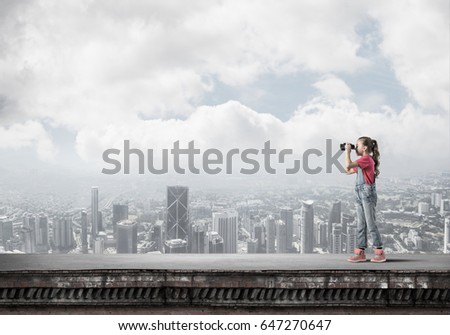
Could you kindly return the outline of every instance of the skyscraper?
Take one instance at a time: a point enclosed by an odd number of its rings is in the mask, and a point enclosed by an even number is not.
[[[331,243],[330,247],[331,245],[330,253],[335,254],[341,254],[343,249],[342,246],[342,225],[338,223],[333,223],[332,226]]]
[[[124,220],[117,223],[117,253],[124,253],[126,254],[137,253],[137,223],[132,220]]]
[[[163,252],[164,248],[163,229],[163,221],[161,220],[157,220],[155,224],[153,226],[151,232],[151,241],[155,242],[156,248],[157,251]]]
[[[14,235],[13,232],[13,222],[9,218],[5,217],[0,221],[0,228],[1,240],[4,247],[6,247],[6,245],[7,241],[11,240]]]
[[[313,206],[314,202],[310,200],[302,202],[301,217],[301,240],[300,238],[301,253],[312,253],[314,245],[314,211]]]
[[[209,231],[208,233],[207,231],[208,240],[209,240],[207,253],[211,254],[222,253],[224,252],[224,248],[223,239],[217,232],[213,231]]]
[[[272,215],[268,215],[265,219],[265,225],[266,245],[266,253],[275,253],[276,251],[275,247],[276,235],[276,226],[274,217]]]
[[[282,207],[280,211],[280,217],[282,221],[286,224],[286,246],[288,250],[292,248],[293,238],[294,229],[293,222],[293,212],[292,208],[288,207]]]
[[[38,218],[36,228],[37,229],[36,234],[36,251],[38,252],[47,253],[49,248],[49,231],[48,220],[47,216],[42,213],[41,213]]]
[[[208,226],[206,222],[196,222],[196,223],[192,225],[191,231],[191,235],[189,239],[190,248],[190,252],[193,253],[206,253],[207,248],[207,244],[209,243],[207,236]]]
[[[59,216],[54,219],[53,224],[53,242],[56,250],[62,252],[66,252],[73,248],[74,241],[73,236],[72,220],[70,216]]]
[[[328,237],[329,241],[331,241],[332,228],[332,224],[335,223],[341,223],[341,202],[339,201],[335,201],[332,205],[330,210],[328,224]],[[328,244],[330,247],[330,243]]]
[[[81,246],[83,254],[88,252],[88,223],[87,214],[85,210],[82,210],[81,215]]]
[[[355,248],[357,247],[357,228],[354,226],[348,226],[347,229],[347,241],[346,252],[349,253],[353,253]]]
[[[257,239],[257,253],[261,253],[265,252],[265,242],[264,227],[260,224],[256,225],[255,225],[253,229],[254,233],[253,234],[254,238]]]
[[[224,253],[237,253],[238,226],[238,212],[232,208],[227,210],[223,210],[219,212],[213,212],[213,230],[219,233],[219,234],[223,239],[224,249]]]
[[[446,254],[450,253],[450,217],[446,217],[444,221],[444,253],[446,253]]]
[[[94,185],[91,189],[91,217],[92,233],[92,237],[94,240],[97,236],[99,231],[98,222],[99,215],[98,204],[98,187]]]
[[[114,235],[116,235],[117,229],[117,222],[125,220],[129,219],[128,218],[128,205],[114,204],[113,205],[113,215],[112,222]]]
[[[287,227],[286,223],[282,220],[277,220],[276,223],[276,237],[277,241],[276,252],[279,253],[287,253],[287,243],[286,245],[287,240],[286,235],[287,231]]]
[[[166,236],[166,240],[175,239],[186,239],[189,234],[189,228],[188,191],[189,191],[188,187],[182,186],[167,186],[167,199]]]

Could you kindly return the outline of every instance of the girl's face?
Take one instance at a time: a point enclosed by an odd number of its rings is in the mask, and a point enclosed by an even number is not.
[[[358,156],[362,156],[363,155],[366,150],[367,152],[367,147],[363,145],[363,141],[362,140],[358,140],[355,145],[356,147],[356,152]]]

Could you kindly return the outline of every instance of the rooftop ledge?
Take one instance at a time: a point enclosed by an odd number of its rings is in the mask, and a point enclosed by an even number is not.
[[[450,255],[389,255],[386,263],[375,264],[370,262],[353,264],[346,261],[347,255],[289,254],[176,254],[116,255],[30,255],[0,254],[0,313],[130,313],[137,314],[196,313],[253,313],[272,314],[311,313],[328,314],[345,313],[450,314]]]

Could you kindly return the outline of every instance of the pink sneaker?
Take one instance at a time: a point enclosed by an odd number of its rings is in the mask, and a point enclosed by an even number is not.
[[[347,259],[350,262],[363,262],[367,261],[365,251],[364,249],[355,248],[354,250],[355,256],[352,256]]]
[[[383,250],[381,249],[376,249],[374,250],[375,254],[375,258],[374,256],[371,260],[371,262],[375,262],[379,263],[387,261],[386,260],[385,254]]]

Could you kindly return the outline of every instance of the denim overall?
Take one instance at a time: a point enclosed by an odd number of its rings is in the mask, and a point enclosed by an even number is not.
[[[356,214],[357,212],[357,229],[358,233],[357,240],[357,248],[367,248],[367,229],[372,237],[373,248],[381,248],[382,246],[381,238],[376,223],[375,209],[377,202],[377,196],[375,183],[373,184],[366,184],[362,169],[358,165],[355,186]]]

